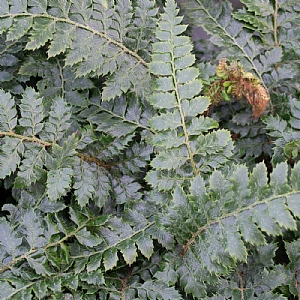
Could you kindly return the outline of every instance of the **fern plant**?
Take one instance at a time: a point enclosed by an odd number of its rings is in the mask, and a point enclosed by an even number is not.
[[[211,36],[210,41],[220,48],[211,52],[207,41],[194,49],[176,2],[114,0],[34,1],[0,0],[1,55],[0,60],[0,172],[2,197],[0,223],[0,299],[9,299],[294,299],[299,296],[299,240],[300,194],[298,70],[299,40],[298,36],[299,10],[297,1],[243,1],[244,8],[235,12],[227,1],[217,4],[204,0],[189,1],[182,10],[191,25],[202,26]],[[263,109],[258,116],[255,106],[265,94]],[[223,57],[228,61],[225,74],[219,71]],[[217,103],[213,97],[213,88],[220,94]],[[203,51],[213,60],[201,59]]]

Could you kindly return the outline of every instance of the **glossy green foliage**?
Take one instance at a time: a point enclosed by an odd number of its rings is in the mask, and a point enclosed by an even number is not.
[[[8,0],[0,0],[0,188],[2,197],[0,216],[0,299],[60,299],[171,300],[190,299],[219,300],[288,299],[299,297],[300,142],[299,65],[299,3],[293,0],[243,1],[244,7],[234,12],[230,3],[201,0],[188,1],[116,0]],[[232,63],[237,60],[246,73],[244,87],[254,78],[270,97],[270,104],[261,119],[253,119],[249,103],[230,98],[213,105],[207,96],[216,76],[216,61],[223,57]],[[216,47],[206,41],[191,41],[189,25],[202,26],[211,36],[210,40]]]
[[[19,2],[13,1],[0,1],[1,8],[0,33],[5,32],[7,42],[20,40],[26,34],[29,38],[25,45],[25,50],[36,50],[48,44],[48,58],[56,57],[63,53],[65,65],[72,68],[77,77],[95,77],[108,75],[102,95],[103,99],[110,100],[129,90],[133,90],[143,93],[149,79],[145,59],[149,59],[148,49],[151,39],[151,32],[155,24],[157,11],[153,1],[144,1],[137,5],[137,9],[133,10],[130,0],[119,1],[115,3],[111,1],[75,1],[71,3],[67,1],[27,1]],[[128,36],[137,36],[139,37],[134,41]],[[126,69],[130,76],[122,76]]]
[[[150,121],[150,126],[157,132],[151,142],[155,145],[159,145],[159,152],[151,163],[153,170],[147,173],[147,181],[153,186],[157,186],[163,190],[173,189],[177,181],[183,182],[201,172],[208,172],[213,168],[217,168],[230,157],[233,147],[229,132],[222,130],[204,134],[218,126],[217,122],[212,119],[201,115],[207,110],[210,103],[209,99],[200,95],[203,85],[199,77],[199,71],[193,65],[195,58],[191,52],[192,48],[190,38],[181,34],[186,30],[186,26],[181,24],[182,18],[179,14],[174,2],[168,1],[166,5],[166,11],[161,15],[162,19],[156,32],[157,42],[153,44],[153,50],[152,61],[149,66],[151,72],[159,77],[155,83],[155,91],[150,100],[151,104],[159,110],[159,116],[153,117]]]

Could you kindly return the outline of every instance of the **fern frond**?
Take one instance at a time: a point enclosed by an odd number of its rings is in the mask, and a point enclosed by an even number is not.
[[[0,104],[0,130],[3,131],[11,131],[16,127],[17,123],[17,111],[15,106],[15,102],[9,93],[6,93],[2,90],[0,90],[0,95],[1,99]]]
[[[88,164],[87,162],[82,161],[78,161],[74,169],[74,179],[75,183],[74,183],[73,187],[75,190],[74,194],[76,198],[77,197],[79,205],[82,207],[86,205],[89,201],[91,199],[92,199],[95,193],[95,188],[94,183],[95,181],[96,165],[92,164]]]
[[[64,2],[59,5],[47,0],[43,5],[37,2],[28,4],[24,2],[21,10],[15,10],[14,1],[9,1],[2,10],[0,26],[0,32],[6,32],[8,41],[17,40],[26,35],[30,38],[26,45],[26,50],[36,50],[48,43],[48,58],[53,57],[66,52],[65,65],[74,66],[77,77],[90,76],[101,76],[110,74],[103,91],[103,99],[110,100],[132,88],[141,92],[149,80],[149,76],[146,61],[135,52],[143,48],[147,51],[150,27],[141,26],[139,30],[139,43],[131,48],[126,47],[126,39],[127,33],[135,29],[135,25],[131,23],[133,15],[131,1],[127,1],[118,1],[115,5],[113,1],[107,1],[105,5],[100,1],[89,2],[75,1],[70,5]],[[150,15],[142,18],[142,22],[153,24],[155,16],[154,2],[149,1],[146,6],[142,6],[142,12]],[[141,12],[139,9],[136,13]]]
[[[64,61],[56,57],[48,59],[44,52],[34,51],[31,56],[27,57],[18,71],[20,75],[25,76],[39,78],[36,85],[41,96],[45,98],[49,104],[44,103],[46,107],[45,112],[51,107],[51,100],[57,97],[62,97],[70,104],[81,107],[86,105],[87,100],[85,95],[88,89],[92,89],[94,85],[90,79],[86,78],[76,78],[73,68],[64,65]],[[61,45],[61,40],[59,42]]]
[[[145,126],[149,120],[145,117],[147,111],[143,111],[144,109],[138,102],[136,98],[132,97],[121,97],[116,99],[113,101],[100,103],[100,105],[96,103],[97,115],[94,110],[93,115],[89,114],[88,120],[97,126],[96,131],[103,132],[107,133],[114,137],[120,137],[125,136],[134,132],[138,129],[137,128],[149,129],[149,127]]]
[[[52,145],[52,155],[47,155],[45,164],[49,171],[47,175],[47,191],[49,199],[53,201],[58,199],[65,195],[69,189],[71,185],[71,181],[73,176],[73,168],[76,162],[76,157],[75,159],[76,152],[77,140],[75,135],[71,135],[64,143],[62,147],[55,144]]]
[[[71,111],[70,107],[66,105],[65,101],[62,98],[58,97],[54,99],[53,104],[49,113],[49,117],[48,121],[46,121],[44,128],[44,130],[39,134],[42,139],[46,141],[52,142],[56,142],[62,138],[69,127],[71,123],[70,121],[71,117]]]
[[[276,167],[271,175],[270,183],[268,183],[266,169],[263,164],[258,164],[248,179],[246,167],[238,166],[227,174],[223,174],[215,170],[207,183],[198,175],[191,184],[190,194],[186,194],[179,186],[174,191],[173,200],[170,204],[169,213],[165,225],[169,232],[173,234],[179,243],[183,245],[184,264],[195,267],[191,272],[196,276],[201,276],[201,268],[217,274],[225,274],[239,262],[245,262],[247,258],[247,248],[249,243],[255,245],[264,245],[266,241],[262,231],[269,235],[281,235],[281,228],[296,230],[296,222],[294,218],[298,216],[299,211],[297,207],[299,192],[297,180],[299,173],[299,163],[292,171],[289,183],[287,177],[287,163],[281,163]]]
[[[159,41],[153,44],[154,53],[152,56],[152,61],[149,65],[151,72],[161,77],[156,80],[156,91],[151,98],[151,104],[159,109],[160,115],[153,117],[150,121],[150,125],[157,133],[152,142],[158,142],[160,147],[158,152],[151,164],[156,170],[165,170],[164,177],[169,172],[173,172],[175,177],[196,175],[201,171],[209,171],[204,167],[200,157],[208,155],[218,148],[221,155],[224,155],[224,160],[217,156],[213,159],[215,163],[210,167],[215,167],[223,163],[231,156],[232,144],[229,134],[221,131],[212,133],[205,136],[204,133],[210,130],[218,127],[218,123],[209,118],[201,116],[192,120],[191,119],[199,114],[202,114],[208,107],[210,103],[208,99],[199,95],[202,89],[202,83],[199,77],[199,70],[192,66],[196,57],[191,54],[192,46],[188,37],[180,35],[186,30],[186,25],[180,25],[182,18],[178,16],[178,11],[173,1],[167,1],[164,13],[156,31],[156,36]],[[155,170],[147,174],[147,181],[154,186],[157,184],[156,180],[153,181],[154,177],[161,176]],[[217,146],[217,136],[222,135],[222,143]],[[182,171],[176,170],[182,167]],[[169,186],[165,183],[164,187]],[[171,141],[168,139],[172,137]]]
[[[23,155],[24,151],[24,146],[21,140],[13,138],[8,137],[4,137],[3,140],[0,155],[0,178],[4,178],[7,176],[11,175],[11,173],[15,172],[21,161],[21,156]]]
[[[235,18],[249,24],[249,29],[256,30],[261,33],[270,33],[273,29],[273,20],[272,16],[275,14],[274,7],[270,2],[255,1],[251,1],[245,0],[242,2],[247,6],[247,10],[244,8],[233,14]]]
[[[21,114],[21,118],[19,118],[19,125],[24,128],[24,134],[31,136],[35,136],[35,135],[39,134],[43,127],[42,123],[44,116],[42,99],[37,97],[40,95],[33,90],[33,89],[29,88],[24,91],[20,106]]]
[[[150,61],[150,56],[151,44],[154,40],[153,33],[156,25],[157,19],[156,20],[157,10],[154,1],[149,0],[137,1],[134,11],[133,22],[128,30],[128,33],[125,40],[125,44],[131,49],[133,49],[148,61]]]
[[[20,164],[17,176],[15,179],[14,186],[19,188],[23,187],[27,187],[34,183],[38,181],[45,176],[46,172],[43,168],[46,157],[46,152],[44,148],[33,144],[28,144],[30,145],[26,145],[21,164]]]

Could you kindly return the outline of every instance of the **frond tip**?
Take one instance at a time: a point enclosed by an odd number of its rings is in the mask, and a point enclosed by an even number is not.
[[[170,183],[174,181],[174,176],[180,180],[185,172],[188,178],[191,174],[196,175],[200,172],[205,172],[225,162],[227,158],[231,155],[232,145],[229,134],[227,135],[222,131],[206,133],[213,129],[218,128],[218,124],[215,120],[201,115],[206,111],[210,104],[210,100],[200,94],[204,85],[199,77],[199,70],[193,66],[196,57],[191,53],[193,47],[189,37],[182,35],[186,29],[186,25],[180,24],[183,18],[177,15],[179,11],[176,7],[176,3],[172,0],[166,2],[165,11],[162,15],[156,32],[157,42],[153,44],[153,50],[152,61],[149,65],[150,71],[157,76],[155,91],[150,100],[152,105],[159,110],[159,115],[150,119],[150,126],[157,132],[153,139],[154,144],[158,142],[161,150],[152,161],[152,166],[157,169],[156,174],[148,173],[147,178],[154,185],[154,178],[162,176],[168,178],[165,187],[175,187]],[[216,150],[218,154],[210,164],[212,149]],[[222,135],[224,143],[220,144],[216,138],[217,135]],[[201,158],[205,157],[205,161]]]

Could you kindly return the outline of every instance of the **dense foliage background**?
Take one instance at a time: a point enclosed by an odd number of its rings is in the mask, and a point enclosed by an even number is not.
[[[0,0],[0,176],[1,180],[0,257],[0,299],[171,299],[298,299],[300,292],[300,245],[299,228],[300,206],[300,103],[299,99],[300,5],[297,0],[242,0],[243,7],[235,10],[227,0],[216,3],[210,0],[176,1],[128,0]],[[195,26],[203,28],[210,37],[209,41],[189,39]]]

